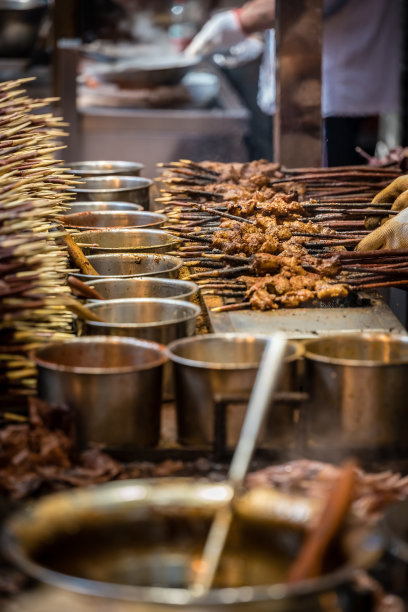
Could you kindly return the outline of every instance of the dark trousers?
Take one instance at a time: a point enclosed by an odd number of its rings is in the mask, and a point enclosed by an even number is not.
[[[354,150],[357,146],[361,147],[367,154],[374,155],[378,132],[378,116],[371,117],[328,117],[324,121],[325,157],[325,165],[330,166],[336,166],[362,164],[366,163],[365,159]]]

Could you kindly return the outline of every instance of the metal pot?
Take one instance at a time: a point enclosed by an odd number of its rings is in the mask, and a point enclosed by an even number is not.
[[[190,336],[195,333],[196,319],[201,311],[198,306],[190,302],[166,299],[142,298],[110,300],[88,304],[89,309],[102,318],[104,322],[84,321],[84,333],[90,335],[104,334],[108,335],[136,337],[166,344],[180,337]]]
[[[161,214],[144,211],[90,211],[70,214],[65,214],[62,218],[63,223],[66,227],[82,231],[91,230],[97,228],[114,228],[118,227],[141,228],[159,228],[167,221],[167,217]]]
[[[128,278],[150,276],[172,278],[177,278],[180,269],[183,264],[182,260],[176,257],[166,255],[146,254],[142,253],[137,255],[121,253],[111,254],[92,255],[87,258],[99,274],[98,278],[102,277],[107,278],[119,277],[120,278]],[[95,280],[95,276],[76,272],[72,274],[84,281]]]
[[[98,280],[88,281],[87,284],[95,288],[102,297],[109,300],[116,299],[145,298],[166,298],[192,301],[198,294],[198,286],[193,282],[174,279],[170,279],[149,277],[150,278],[140,278],[124,279],[119,278],[104,280]],[[88,300],[94,302],[99,300]]]
[[[80,177],[93,177],[108,176],[112,175],[117,176],[139,176],[144,166],[143,164],[135,162],[121,161],[80,161],[78,162],[68,162],[69,172]]]
[[[157,230],[129,229],[108,229],[104,230],[94,230],[73,235],[73,239],[79,244],[86,255],[102,253],[164,253],[175,250],[180,242],[180,240],[164,231]],[[91,246],[81,246],[85,244]]]
[[[38,37],[40,27],[48,5],[47,0],[0,0],[0,57],[15,58],[29,57]]]
[[[65,215],[83,212],[108,211],[139,211],[144,210],[142,206],[138,204],[125,202],[110,202],[100,201],[90,202],[88,201],[84,202],[77,201],[69,203],[67,208],[63,209]]]
[[[406,417],[406,399],[408,395],[408,336],[392,336],[384,334],[345,334],[337,336],[325,337],[305,342],[305,388],[310,398],[303,415],[306,432],[306,444],[310,451],[317,450],[327,458],[332,453],[338,457],[340,453],[358,451],[374,451],[378,454],[383,449],[395,451],[399,448],[408,451],[408,423]]]
[[[38,369],[38,393],[40,398],[52,404],[66,405],[76,411],[81,446],[86,447],[91,443],[101,443],[111,448],[131,449],[155,446],[159,442],[162,379],[163,367],[167,359],[163,352],[163,345],[129,338],[114,337],[110,335],[75,339],[49,345],[36,351],[33,357]]]
[[[146,211],[149,207],[149,190],[152,183],[150,179],[132,176],[111,176],[107,177],[90,177],[84,178],[84,184],[72,189],[76,195],[76,200],[87,200],[94,201],[98,200],[111,201],[115,201],[119,200],[141,204]]]
[[[228,485],[179,478],[154,481],[134,480],[110,483],[89,488],[80,488],[45,496],[8,519],[3,535],[3,551],[18,567],[37,580],[81,594],[81,600],[100,608],[125,609],[134,612],[175,610],[189,612],[229,611],[236,612],[336,612],[340,610],[365,612],[374,608],[353,598],[350,584],[360,567],[370,566],[379,555],[379,542],[367,530],[351,533],[343,537],[340,546],[344,560],[336,563],[332,571],[317,579],[303,581],[292,585],[285,584],[285,573],[299,546],[299,534],[292,530],[235,518],[217,575],[218,584],[205,595],[198,598],[186,587],[191,581],[193,568],[199,560],[209,523],[216,510],[231,500],[232,492]]]
[[[178,340],[167,346],[167,354],[173,364],[174,384],[177,413],[178,439],[181,444],[206,447],[212,446],[216,443],[223,447],[223,442],[230,446],[236,444],[246,410],[247,400],[254,384],[260,362],[268,340],[268,336],[241,334],[207,334],[200,336]],[[266,420],[263,432],[260,437],[260,444],[265,447],[283,450],[293,443],[294,435],[294,415],[293,406],[283,402],[274,404]],[[288,344],[287,353],[279,387],[280,391],[293,390],[296,386],[296,363],[302,352],[298,344],[292,342]],[[217,439],[225,430],[225,441]]]

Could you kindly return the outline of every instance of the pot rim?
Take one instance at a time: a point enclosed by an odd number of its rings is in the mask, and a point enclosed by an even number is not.
[[[88,160],[84,161],[79,161],[67,162],[67,169],[76,175],[81,176],[87,175],[88,177],[110,176],[114,175],[117,170],[124,169],[129,169],[129,171],[141,171],[145,168],[144,164],[137,162],[129,162],[117,160]],[[111,168],[93,167],[96,164],[109,164],[115,166]]]
[[[99,285],[106,282],[109,284],[119,284],[131,281],[132,284],[134,280],[140,285],[151,283],[164,286],[165,285],[175,286],[177,287],[184,288],[184,292],[178,295],[178,298],[182,297],[186,299],[198,293],[200,287],[191,281],[180,279],[174,279],[162,277],[155,277],[143,276],[139,277],[126,278],[122,277],[108,278],[103,278],[93,281],[86,281],[86,284],[90,286]],[[92,299],[88,299],[89,302],[100,302],[100,300]],[[122,299],[138,299],[136,298],[119,298]],[[172,296],[167,299],[174,299]]]
[[[238,370],[259,369],[259,362],[240,364],[235,362],[221,363],[198,360],[182,357],[173,352],[173,349],[178,346],[195,342],[204,342],[208,339],[221,339],[230,340],[241,339],[268,340],[270,336],[265,334],[233,333],[218,333],[198,335],[190,338],[184,338],[176,340],[170,343],[165,347],[165,351],[168,357],[171,361],[183,366],[199,368],[211,370]],[[285,363],[290,363],[302,357],[303,353],[303,349],[300,343],[292,340],[288,340],[287,345],[296,347],[295,353],[284,360]]]
[[[137,338],[116,336],[101,336],[78,337],[58,342],[53,342],[31,352],[30,356],[38,367],[42,367],[48,370],[70,373],[96,375],[101,374],[106,375],[123,374],[143,371],[161,366],[168,362],[168,358],[164,350],[164,345],[154,341],[138,339]],[[156,358],[147,364],[133,365],[117,367],[69,366],[45,359],[38,355],[39,353],[53,347],[63,346],[67,344],[95,344],[131,344],[136,347],[156,350],[158,354]]]
[[[161,214],[148,211],[137,210],[131,211],[133,210],[117,210],[105,211],[101,210],[99,211],[85,211],[85,214],[81,212],[76,212],[63,215],[63,223],[64,227],[81,231],[81,230],[108,229],[114,229],[122,227],[131,229],[155,227],[161,227],[167,220],[167,216]],[[78,219],[78,215],[84,215],[83,219],[86,223],[85,215],[105,215],[107,216],[107,220],[109,223],[109,217],[113,218],[114,215],[126,216],[130,214],[142,215],[141,224],[121,226],[109,225],[101,227],[98,227],[86,225],[81,225],[81,223],[74,223],[72,222]],[[75,216],[74,220],[71,218]]]
[[[140,329],[162,327],[173,325],[179,323],[187,322],[197,317],[201,312],[201,308],[197,305],[184,300],[176,300],[168,298],[117,298],[119,299],[106,300],[89,303],[87,308],[94,310],[100,307],[107,305],[119,303],[140,303],[144,302],[151,303],[160,303],[172,305],[179,307],[184,307],[191,310],[191,314],[181,319],[173,319],[158,321],[147,323],[121,323],[111,322],[85,321],[85,324],[94,327],[103,329],[108,327],[126,329]]]
[[[328,339],[340,339],[344,340],[345,337],[352,339],[367,340],[376,340],[387,339],[392,341],[396,341],[408,343],[408,335],[400,334],[374,333],[364,333],[359,334],[353,333],[349,333],[341,335],[337,334],[329,336],[324,336],[317,338],[304,341],[304,356],[306,360],[313,361],[330,365],[362,367],[387,367],[404,366],[408,365],[408,358],[401,360],[391,360],[387,362],[378,360],[332,357],[315,353],[306,346],[310,344],[315,344]]]
[[[304,580],[296,584],[279,583],[268,585],[247,586],[228,588],[211,589],[206,595],[197,597],[188,589],[126,585],[104,582],[72,576],[52,570],[32,561],[19,544],[12,524],[23,520],[28,521],[31,513],[35,513],[37,505],[43,500],[39,500],[32,505],[18,511],[9,518],[1,536],[1,544],[5,555],[29,575],[43,582],[78,593],[126,601],[140,602],[150,606],[165,605],[171,607],[185,605],[201,606],[208,605],[230,606],[234,604],[262,602],[283,600],[284,598],[303,597],[331,590],[349,581],[362,569],[364,564],[358,567],[349,562],[341,566],[335,571],[316,578]],[[124,486],[148,488],[157,483],[157,479],[141,479],[113,482],[97,485],[99,490],[111,491]],[[374,533],[377,540],[377,555],[384,542],[379,534],[373,530],[365,534],[365,539],[372,538]],[[216,483],[205,481],[209,485],[229,487],[228,482]],[[174,482],[174,478],[162,478],[161,483]],[[178,483],[192,482],[187,478],[178,478]],[[52,494],[45,499],[64,495],[65,492]]]
[[[72,234],[72,237],[76,243],[80,246],[82,241],[86,239],[83,234],[88,232],[93,234],[97,232],[116,233],[124,234],[129,233],[133,235],[138,232],[147,235],[158,234],[164,238],[162,243],[129,246],[103,246],[99,245],[94,247],[87,247],[90,251],[95,250],[109,251],[106,253],[99,253],[108,255],[118,253],[126,254],[127,252],[130,256],[134,251],[141,255],[146,254],[152,254],[145,251],[144,249],[150,250],[157,248],[165,248],[177,245],[182,241],[179,238],[161,229],[128,228],[124,227],[120,227],[118,228],[93,228],[86,230],[83,232],[78,231]],[[177,258],[182,261],[180,257]],[[91,240],[92,236],[89,237]]]
[[[67,190],[76,193],[100,193],[125,192],[137,190],[149,189],[153,184],[153,180],[143,177],[130,176],[122,175],[111,175],[107,178],[111,179],[109,180],[116,179],[122,180],[126,178],[136,181],[136,184],[131,186],[121,187],[91,188],[93,187],[77,187]],[[89,180],[100,180],[104,177],[88,177]],[[141,183],[138,186],[137,183]]]

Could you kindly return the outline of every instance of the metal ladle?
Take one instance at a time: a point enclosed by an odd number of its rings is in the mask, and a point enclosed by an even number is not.
[[[206,594],[211,587],[225,544],[233,515],[232,504],[238,489],[242,484],[248,469],[256,443],[259,431],[279,381],[279,376],[286,347],[286,340],[283,334],[276,333],[270,339],[265,349],[252,392],[238,442],[231,463],[228,475],[228,482],[232,487],[232,497],[229,503],[218,510],[211,525],[204,548],[198,572],[191,588],[194,595],[200,597]]]

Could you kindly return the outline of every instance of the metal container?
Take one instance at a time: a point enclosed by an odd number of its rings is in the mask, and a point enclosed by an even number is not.
[[[63,217],[63,223],[66,227],[75,229],[79,231],[84,231],[99,228],[115,228],[120,227],[139,228],[159,228],[167,221],[167,217],[161,214],[144,211],[91,211],[71,214],[65,214]]]
[[[79,244],[86,255],[102,253],[164,253],[175,250],[180,242],[180,240],[164,231],[157,230],[137,229],[108,229],[104,230],[94,230],[73,235],[74,240]],[[92,246],[81,246],[84,244]]]
[[[95,288],[102,297],[109,300],[114,299],[149,298],[166,298],[192,301],[198,293],[198,286],[193,282],[174,279],[169,279],[149,277],[150,278],[140,278],[124,279],[119,278],[104,280],[96,280],[88,281],[87,284]],[[92,302],[99,300],[88,300]]]
[[[198,306],[189,302],[176,300],[152,298],[136,298],[138,299],[112,300],[88,304],[89,308],[105,322],[84,321],[84,333],[90,335],[97,335],[102,334],[118,336],[130,336],[167,344],[178,338],[195,334],[196,319],[201,311]]]
[[[107,278],[128,278],[150,276],[170,278],[177,278],[180,269],[183,264],[182,260],[176,257],[166,255],[150,254],[133,254],[118,253],[114,254],[109,254],[92,255],[87,258],[99,274],[98,278],[102,277]],[[95,280],[95,276],[76,272],[72,274],[84,281]]]
[[[303,413],[307,447],[311,451],[315,450],[330,458],[331,453],[338,458],[339,453],[358,451],[373,451],[377,454],[386,449],[396,452],[398,448],[408,451],[408,426],[406,405],[408,394],[408,336],[365,334],[345,334],[325,337],[305,342],[305,387],[310,399]]]
[[[29,57],[38,39],[42,22],[46,12],[48,3],[47,0],[0,0],[0,57],[15,58]]]
[[[90,177],[84,178],[83,184],[71,190],[76,194],[76,200],[85,200],[96,201],[100,200],[109,201],[115,201],[119,200],[141,204],[146,211],[149,207],[149,190],[152,183],[150,179],[132,176],[111,176],[107,177]]]
[[[154,481],[130,480],[71,490],[44,496],[7,519],[2,539],[3,551],[20,569],[35,579],[81,595],[80,602],[91,609],[165,612],[172,609],[187,612],[249,612],[344,612],[373,610],[373,606],[366,596],[359,600],[354,598],[351,585],[359,570],[371,566],[381,553],[379,541],[367,528],[348,532],[331,552],[332,566],[331,571],[316,579],[302,581],[292,585],[285,583],[287,569],[299,549],[300,536],[293,530],[235,517],[221,561],[214,588],[199,598],[187,587],[192,581],[194,568],[199,561],[209,524],[216,510],[231,500],[233,490],[226,484],[179,478]]]
[[[68,162],[69,172],[80,177],[103,177],[112,175],[117,176],[139,176],[144,166],[143,164],[135,162],[123,161],[81,161],[77,162]]]
[[[87,201],[83,202],[79,201],[70,202],[64,210],[65,215],[83,212],[108,211],[132,211],[143,210],[142,206],[138,204],[126,202],[111,202],[99,201],[91,202]]]
[[[268,336],[241,334],[209,334],[175,341],[167,347],[167,354],[173,364],[174,384],[177,413],[178,439],[181,444],[204,447],[213,446],[222,429],[225,429],[225,441],[227,445],[235,445],[237,441],[245,413],[248,399],[253,386],[261,359],[268,340]],[[283,402],[274,404],[266,420],[263,433],[260,438],[262,446],[280,449],[292,444],[294,436],[294,416],[293,407]],[[302,354],[300,347],[292,341],[287,347],[286,363],[281,376],[279,390],[293,390],[296,385],[296,362]],[[226,407],[225,424],[220,423],[220,409],[215,408],[217,403],[224,403]]]
[[[81,444],[84,448],[91,443],[102,443],[110,448],[131,449],[155,446],[159,442],[162,376],[163,366],[167,360],[162,347],[156,343],[111,336],[77,338],[45,346],[34,353],[34,359],[38,369],[38,393],[40,398],[52,404],[66,405],[76,411]]]

